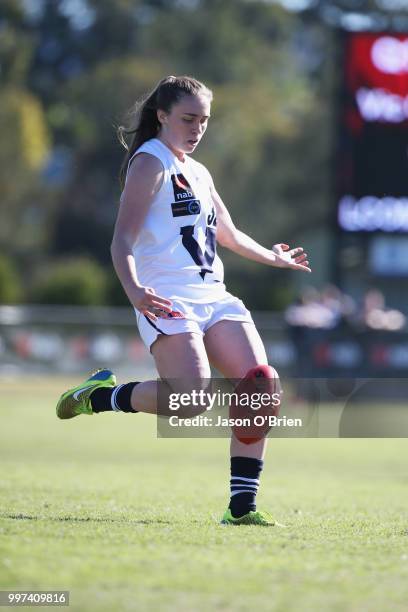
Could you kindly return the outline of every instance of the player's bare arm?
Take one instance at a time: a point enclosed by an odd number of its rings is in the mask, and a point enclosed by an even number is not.
[[[281,243],[275,244],[270,250],[264,247],[236,227],[227,208],[213,185],[211,189],[213,199],[217,214],[217,242],[222,246],[248,259],[276,267],[300,270],[307,272],[311,272],[306,254],[301,247],[291,248],[287,244]]]
[[[136,157],[130,167],[125,187],[122,195],[111,247],[111,251],[114,268],[130,301],[135,308],[153,320],[157,318],[153,311],[155,307],[171,312],[171,301],[155,294],[152,288],[142,286],[138,281],[136,267],[132,249],[154,197],[160,188],[163,178],[163,167],[158,159],[146,153],[142,153]]]

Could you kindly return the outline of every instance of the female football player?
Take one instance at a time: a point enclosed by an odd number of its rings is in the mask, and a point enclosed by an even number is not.
[[[115,269],[131,304],[135,308],[140,336],[153,356],[161,381],[167,381],[172,393],[186,391],[186,381],[211,379],[210,363],[229,379],[241,379],[243,388],[259,376],[269,378],[277,389],[278,380],[276,371],[268,365],[264,346],[249,312],[241,300],[228,293],[223,280],[223,265],[216,251],[216,243],[242,256],[270,266],[311,272],[303,248],[290,248],[285,244],[277,244],[270,249],[262,246],[236,227],[206,168],[191,157],[204,135],[210,118],[212,92],[195,78],[170,76],[160,81],[153,91],[138,106],[138,121],[132,130],[119,129],[119,136],[127,150],[121,171],[122,193],[111,249]],[[132,382],[118,385],[111,370],[100,370],[80,385],[62,394],[57,406],[57,415],[63,419],[108,411],[164,413],[158,406],[158,381]],[[230,446],[231,463],[230,504],[221,521],[226,524],[276,525],[269,513],[257,511],[255,501],[262,469],[266,442],[264,434],[246,440],[234,429]],[[128,147],[124,138],[130,135],[131,142]]]

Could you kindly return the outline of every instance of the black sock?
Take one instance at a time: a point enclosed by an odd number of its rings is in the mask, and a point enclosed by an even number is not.
[[[231,490],[231,497],[229,507],[234,518],[240,517],[246,514],[250,511],[256,511],[256,496],[259,485],[259,479],[263,466],[263,461],[255,458],[241,457],[231,457],[231,478],[230,482]]]
[[[137,381],[128,383],[109,388],[103,387],[95,389],[90,396],[90,400],[93,412],[96,413],[107,411],[138,412],[138,411],[132,409],[130,400],[132,392],[135,386],[139,384]]]

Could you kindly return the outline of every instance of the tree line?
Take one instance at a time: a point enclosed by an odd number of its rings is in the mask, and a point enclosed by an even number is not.
[[[191,74],[214,90],[212,116],[207,133],[195,157],[210,169],[217,187],[238,227],[269,247],[277,241],[295,243],[305,230],[329,225],[337,61],[336,32],[321,19],[316,8],[299,13],[289,12],[277,3],[252,0],[37,0],[3,0],[0,9],[0,207],[2,219],[0,226],[0,302],[16,301],[126,304],[126,297],[114,278],[109,249],[120,192],[117,177],[123,154],[114,132],[136,100],[166,74]],[[294,297],[293,273],[269,269],[223,252],[229,287],[256,309],[281,309]],[[91,287],[74,296],[78,277]]]

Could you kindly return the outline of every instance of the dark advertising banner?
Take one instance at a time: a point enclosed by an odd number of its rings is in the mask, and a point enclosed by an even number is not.
[[[383,232],[388,234],[408,232],[408,34],[392,33],[349,33],[344,37],[344,79],[340,118],[341,124],[339,163],[337,167],[337,218],[340,229],[346,232]],[[387,247],[382,243],[379,248],[382,252],[377,254],[380,267]]]

